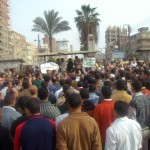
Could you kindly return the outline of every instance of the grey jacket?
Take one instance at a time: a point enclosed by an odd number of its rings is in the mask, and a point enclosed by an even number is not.
[[[9,106],[4,106],[2,109],[2,120],[1,124],[2,126],[7,128],[9,131],[11,128],[12,122],[17,119],[17,118],[21,116],[22,115],[13,108]]]

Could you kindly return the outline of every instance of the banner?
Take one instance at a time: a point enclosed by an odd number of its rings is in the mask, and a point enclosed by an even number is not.
[[[58,71],[59,67],[56,63],[52,62],[48,62],[50,63],[41,64],[40,67],[42,73],[45,74],[47,73],[47,70],[52,70],[50,71],[54,70]]]
[[[94,67],[95,67],[96,62],[96,58],[83,58],[83,65],[85,68]]]

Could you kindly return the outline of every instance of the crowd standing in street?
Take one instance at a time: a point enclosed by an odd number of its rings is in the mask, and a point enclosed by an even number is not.
[[[70,59],[67,61],[62,58],[58,60],[59,70],[47,70],[47,74],[43,74],[37,66],[35,69],[27,69],[19,73],[14,73],[10,76],[0,72],[0,150],[141,150],[149,150],[150,136],[150,63],[146,61],[139,61],[134,58],[130,60],[125,64],[121,61],[113,61],[107,64],[102,63],[86,68],[83,65],[82,60],[77,57],[74,60]]]

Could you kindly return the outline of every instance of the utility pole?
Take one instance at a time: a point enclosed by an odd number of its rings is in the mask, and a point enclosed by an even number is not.
[[[120,28],[118,26],[118,41],[117,42],[118,50],[120,50]]]
[[[131,31],[131,27],[128,23],[128,33],[129,45],[129,50],[131,50],[131,42],[130,37]]]
[[[127,28],[128,36],[127,34],[128,38],[128,48],[126,50],[126,42],[125,43],[125,51],[127,56],[128,53],[131,49],[131,36],[130,38],[131,30],[131,26],[128,24],[127,24],[123,25],[123,29],[125,25],[126,27],[127,25]],[[125,37],[125,42],[126,40],[126,39]]]

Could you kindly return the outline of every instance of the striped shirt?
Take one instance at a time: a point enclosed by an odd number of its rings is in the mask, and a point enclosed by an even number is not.
[[[53,120],[55,120],[57,116],[59,116],[61,114],[58,108],[50,103],[49,101],[42,101],[41,99],[40,104],[40,113],[44,116],[49,118]]]

